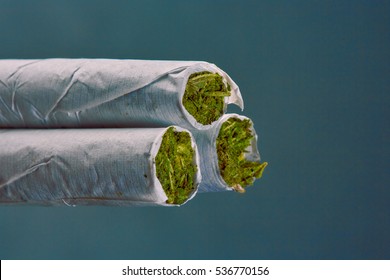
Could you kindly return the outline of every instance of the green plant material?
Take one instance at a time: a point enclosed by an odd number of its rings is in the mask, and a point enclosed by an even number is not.
[[[251,122],[247,119],[241,120],[237,118],[230,118],[222,124],[216,143],[220,172],[225,182],[235,190],[239,192],[245,192],[245,187],[253,184],[255,178],[260,178],[264,170],[268,163],[266,162],[261,163],[254,161],[248,161],[245,157],[246,148],[250,146],[253,137],[251,130]]]
[[[230,85],[225,85],[222,77],[218,73],[202,72],[191,74],[188,80],[183,98],[183,105],[188,112],[196,119],[196,121],[204,125],[208,125],[217,120],[224,114],[224,98],[231,95],[230,91],[231,91]]]
[[[194,190],[194,179],[197,171],[197,167],[194,163],[195,152],[191,145],[191,135],[187,132],[178,132],[172,127],[170,127],[163,136],[160,148],[155,159],[156,163],[156,170],[157,176],[168,198],[167,203],[172,204],[181,204],[186,201]]]

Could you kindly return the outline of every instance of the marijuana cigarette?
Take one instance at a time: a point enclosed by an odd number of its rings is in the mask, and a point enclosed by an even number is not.
[[[225,113],[227,104],[234,103],[243,109],[243,101],[238,87],[228,75],[214,64],[196,61],[161,61],[139,60],[87,59],[45,59],[41,60],[0,60],[0,128],[51,128],[146,127],[163,127],[175,125],[188,129],[207,129]]]
[[[197,148],[190,132],[179,127],[173,126],[167,128],[97,129],[0,129],[0,203],[14,204],[63,205],[160,205],[164,206],[181,205],[195,196],[201,178]]]
[[[252,185],[256,178],[261,178],[264,169],[267,165],[267,162],[260,163],[260,155],[257,146],[257,135],[251,120],[247,117],[235,114],[226,114],[218,120],[212,128],[206,131],[193,131],[199,149],[200,157],[200,166],[203,180],[199,186],[199,192],[234,190],[238,192],[245,192],[245,187]]]

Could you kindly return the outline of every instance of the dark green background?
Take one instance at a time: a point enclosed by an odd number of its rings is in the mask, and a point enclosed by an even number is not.
[[[30,1],[0,0],[0,58],[90,57],[187,60],[205,60],[216,64],[230,74],[241,88],[246,106],[243,113],[253,119],[259,136],[262,159],[269,162],[263,177],[243,195],[232,193],[201,194],[185,206],[178,208],[46,207],[0,207],[0,259],[274,259],[390,259],[389,125],[390,83],[390,1],[362,1],[68,1]]]

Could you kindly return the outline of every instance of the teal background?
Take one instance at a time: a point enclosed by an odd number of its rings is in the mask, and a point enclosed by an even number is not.
[[[253,119],[259,135],[259,147],[263,160],[270,162],[263,177],[243,195],[232,193],[201,194],[185,206],[178,208],[63,207],[57,208],[0,206],[0,259],[390,259],[390,253],[389,128],[390,82],[390,1],[292,1],[34,1],[0,0],[0,58],[88,57],[187,60],[205,60],[216,64],[230,74],[240,87],[245,101],[244,114]],[[240,112],[233,107],[230,112]]]

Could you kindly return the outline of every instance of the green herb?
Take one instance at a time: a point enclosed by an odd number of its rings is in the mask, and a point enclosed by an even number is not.
[[[195,188],[194,183],[195,175],[197,171],[197,167],[193,162],[195,153],[191,145],[191,135],[187,132],[176,132],[173,127],[170,127],[163,136],[161,145],[156,157],[156,170],[157,176],[168,198],[167,203],[172,204],[182,204],[187,200]]]
[[[267,162],[259,163],[261,162],[248,161],[245,157],[246,148],[250,146],[252,138],[254,137],[251,131],[251,122],[247,119],[241,120],[237,118],[230,118],[225,122],[223,123],[216,141],[219,166],[221,174],[225,182],[234,189],[239,192],[245,192],[245,187],[253,184],[255,178],[260,178],[264,170],[268,163]]]
[[[231,90],[229,85],[226,86],[222,77],[218,73],[202,72],[191,74],[188,80],[183,98],[183,105],[186,109],[196,120],[198,122],[204,125],[208,125],[217,120],[224,114],[224,98],[231,95]]]

